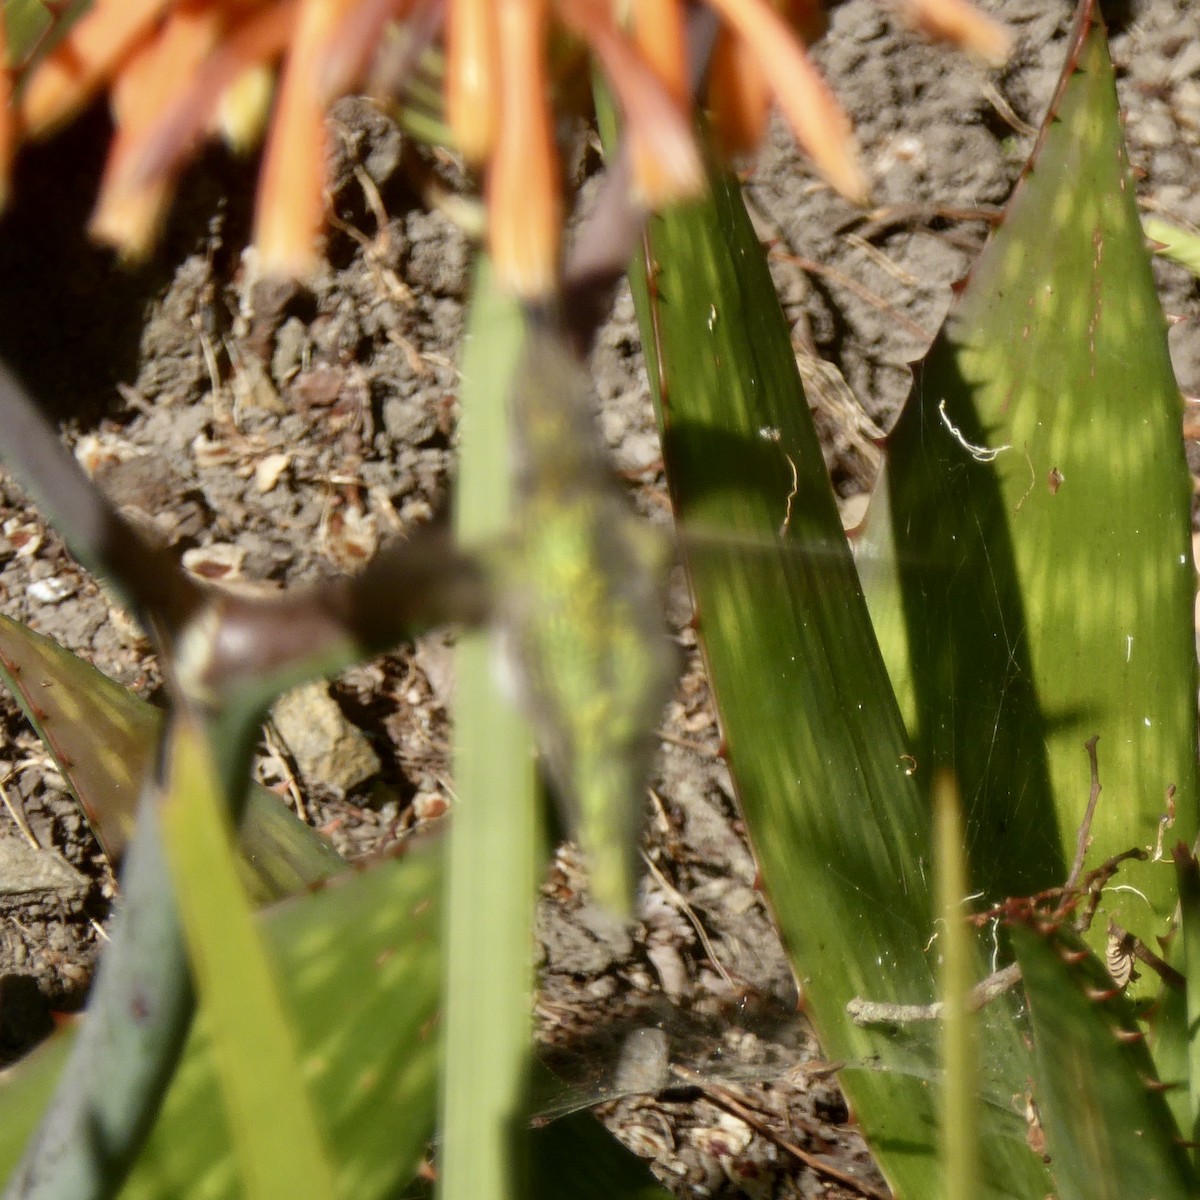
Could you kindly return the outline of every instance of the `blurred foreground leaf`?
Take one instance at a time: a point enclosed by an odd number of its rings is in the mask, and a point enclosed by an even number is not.
[[[102,848],[115,866],[119,862],[132,829],[142,783],[156,748],[163,721],[162,712],[47,638],[0,614],[0,673],[58,766]],[[239,843],[247,864],[246,880],[259,900],[276,899],[345,868],[345,862],[323,837],[289,811],[279,798],[253,783],[239,831]]]
[[[211,1048],[229,1124],[242,1191],[258,1200],[289,1200],[298,1195],[327,1200],[334,1196],[332,1165],[298,1059],[291,1010],[281,995],[276,970],[268,959],[238,874],[230,829],[200,723],[181,714],[172,722],[166,753],[167,780],[161,815],[162,832],[195,984],[208,1015]]]
[[[387,1195],[411,1177],[433,1125],[436,1064],[434,1020],[437,1009],[440,855],[424,847],[369,872],[347,874],[313,894],[295,898],[266,911],[260,917],[293,1016],[297,1040],[322,1123],[337,1158],[339,1193],[364,1198]],[[202,1010],[147,1147],[122,1193],[125,1198],[234,1197],[238,1195],[227,1127],[211,1056],[208,1015]],[[38,1118],[37,1100],[63,1057],[68,1039],[60,1034],[2,1077],[0,1111],[5,1117],[5,1150],[16,1153]],[[0,1172],[11,1170],[12,1158],[4,1159]]]
[[[457,648],[453,756],[457,802],[452,825],[446,900],[445,1029],[441,1124],[444,1151],[439,1161],[438,1195],[446,1200],[515,1200],[527,1192],[529,1158],[527,1118],[531,1041],[533,913],[537,885],[544,862],[539,795],[527,724],[498,684],[491,634],[486,631],[464,634]],[[485,260],[476,273],[469,332],[462,364],[462,454],[455,516],[456,530],[463,546],[476,547],[507,533],[512,509],[508,404],[523,346],[525,323],[517,302],[497,291]]]

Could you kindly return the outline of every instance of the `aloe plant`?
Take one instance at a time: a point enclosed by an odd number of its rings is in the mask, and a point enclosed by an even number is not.
[[[972,887],[994,903],[1064,882],[1090,789],[1085,739],[1099,733],[1105,783],[1120,799],[1100,806],[1090,827],[1093,862],[1154,842],[1172,790],[1176,836],[1189,843],[1196,833],[1195,691],[1187,471],[1182,457],[1178,400],[1124,159],[1104,35],[1085,6],[1037,156],[916,380],[913,398],[889,441],[886,488],[870,537],[895,555],[894,575],[871,580],[871,612],[889,673],[885,675],[848,556],[819,570],[789,546],[837,548],[842,541],[781,320],[750,263],[752,237],[732,187],[719,190],[712,205],[652,222],[641,328],[663,368],[661,426],[677,515],[685,521],[742,535],[723,553],[711,536],[688,558],[705,650],[742,805],[811,1016],[830,1055],[883,1060],[892,1072],[843,1071],[843,1082],[898,1196],[937,1195],[939,1174],[929,1094],[912,1068],[937,1063],[932,1037],[918,1024],[854,1025],[845,1006],[857,997],[919,1006],[932,998],[927,788],[941,767],[954,771],[963,792]],[[1002,1102],[981,1109],[982,1194],[1040,1195],[1049,1185],[1019,1116]],[[1166,932],[1176,894],[1169,868],[1132,863],[1102,907],[1149,942]],[[1030,1072],[1020,1003],[1010,994],[985,1009],[986,1090],[999,1098],[1020,1094]],[[779,540],[771,550],[747,548],[746,534]]]
[[[1122,145],[1105,38],[1084,2],[1062,82],[1026,177],[919,372],[913,397],[888,443],[888,463],[864,537],[878,553],[861,580],[842,531],[786,329],[736,184],[715,174],[710,199],[651,220],[634,282],[682,549],[729,760],[762,875],[825,1052],[846,1064],[841,1079],[888,1180],[901,1200],[958,1195],[1192,1195],[1198,1186],[1179,1132],[1196,1129],[1195,990],[1158,995],[1195,973],[1197,785],[1189,493],[1176,394]],[[127,878],[126,926],[111,959],[141,969],[164,946],[149,998],[169,1010],[156,1038],[121,1058],[129,990],[98,996],[72,1061],[93,1081],[82,1105],[50,1100],[51,1128],[72,1167],[43,1191],[10,1183],[10,1195],[394,1195],[439,1131],[438,1187],[472,1199],[574,1190],[580,1177],[632,1196],[653,1186],[613,1142],[579,1118],[528,1131],[531,894],[544,856],[525,724],[496,690],[485,633],[469,633],[462,645],[456,735],[459,802],[446,879],[446,962],[438,960],[441,862],[421,851],[254,915],[231,853],[231,824],[243,816],[247,750],[268,700],[306,674],[331,671],[434,620],[487,625],[498,610],[524,642],[529,707],[551,773],[599,805],[580,818],[605,893],[619,907],[636,773],[658,665],[623,637],[644,609],[612,582],[594,517],[605,483],[580,470],[575,491],[527,472],[516,498],[496,445],[538,421],[524,448],[583,462],[575,408],[536,407],[518,389],[580,381],[567,335],[589,332],[569,286],[550,344],[480,270],[465,361],[459,547],[430,538],[393,552],[356,581],[259,604],[206,592],[136,540],[0,376],[10,458],[84,554],[153,619],[178,682],[163,780],[108,774],[70,714],[29,705],[80,798],[144,795]],[[51,672],[131,739],[127,763],[148,762],[158,722],[34,639],[9,629],[3,658]],[[0,1088],[7,1167],[65,1052],[59,1037]],[[1139,947],[1145,978],[1123,997],[1095,953],[1105,949],[1110,917]],[[578,693],[596,663],[634,663],[592,706]],[[117,1129],[110,1178],[94,1163],[82,1131]],[[305,1132],[304,1158],[277,1154],[279,1120]],[[1011,965],[972,1016],[992,950]],[[93,1086],[98,1064],[112,1063],[120,1105]],[[126,806],[91,811],[107,844]],[[299,855],[302,878],[330,874],[323,853]],[[439,1127],[437,1012],[445,1025]],[[1145,1081],[1185,1083],[1168,1102]],[[1163,817],[1173,820],[1161,862],[1144,851],[1162,843]],[[637,573],[621,539],[622,584]],[[563,612],[588,616],[573,641]],[[969,888],[975,919],[957,918]]]

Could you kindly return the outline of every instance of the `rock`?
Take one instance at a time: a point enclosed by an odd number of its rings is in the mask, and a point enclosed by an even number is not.
[[[0,833],[0,893],[11,895],[48,892],[74,897],[82,895],[89,887],[87,879],[55,851],[35,848],[22,838]]]
[[[345,792],[354,789],[378,774],[382,764],[364,734],[347,720],[341,709],[331,696],[325,683],[318,681],[293,689],[278,700],[271,710],[271,718],[305,784],[318,784]]]

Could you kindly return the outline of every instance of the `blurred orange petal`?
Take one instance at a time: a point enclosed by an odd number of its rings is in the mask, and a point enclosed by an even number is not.
[[[826,13],[819,0],[785,0],[781,10],[788,23],[806,45],[810,45],[825,32],[827,25]]]
[[[719,155],[725,160],[750,151],[763,141],[770,112],[771,94],[754,55],[745,42],[725,27],[718,32],[711,59],[708,80],[708,89],[711,129]]]
[[[169,5],[170,0],[96,0],[91,9],[77,21],[56,48],[38,66],[31,76],[20,100],[21,124],[29,136],[41,136],[78,112],[108,80]]]
[[[707,0],[748,43],[798,140],[818,169],[835,188],[854,203],[865,203],[869,191],[859,166],[850,121],[781,16],[763,0]]]
[[[253,10],[235,24],[231,24],[216,51],[187,81],[187,85],[165,109],[147,132],[136,150],[131,150],[124,168],[126,186],[137,187],[170,172],[195,148],[196,142],[213,120],[223,95],[250,68],[276,60],[284,51],[295,29],[300,0],[276,0]]]
[[[316,70],[352,0],[302,0],[298,21],[285,66],[265,152],[256,203],[254,239],[263,273],[302,277],[314,270],[318,262],[318,240],[323,225],[327,135],[324,117],[326,98]]]
[[[494,0],[500,85],[500,109],[496,146],[490,162],[488,184],[489,244],[498,278],[503,285],[525,299],[543,299],[553,294],[558,284],[558,259],[562,217],[561,179],[549,107],[545,60],[547,0]]]
[[[144,258],[158,233],[173,190],[173,181],[165,177],[129,187],[124,163],[162,111],[188,83],[219,38],[224,24],[220,12],[213,7],[199,8],[180,5],[168,17],[159,33],[132,52],[110,89],[110,103],[116,127],[97,204],[89,227],[92,235],[117,247],[125,258]]]
[[[479,164],[486,158],[495,141],[499,81],[497,76],[495,19],[493,0],[450,0],[446,21],[446,76],[445,80],[446,114],[456,145],[468,162]]]
[[[369,63],[379,48],[381,31],[389,20],[402,18],[409,9],[414,7],[413,0],[359,0],[347,7],[324,47],[318,53],[315,68],[318,89],[328,104],[344,93],[363,76]]]
[[[13,79],[8,63],[7,22],[0,18],[0,211],[5,207],[10,190],[11,170],[16,140],[12,101],[13,93]]]
[[[1012,50],[1012,36],[1006,28],[978,10],[965,0],[903,0],[903,8],[911,23],[930,36],[950,42],[977,55],[994,67],[1002,66]]]
[[[702,193],[706,186],[706,176],[686,110],[674,101],[659,78],[641,59],[634,45],[615,27],[606,6],[593,0],[559,0],[558,8],[565,24],[573,27],[598,58],[624,112],[639,198],[652,208]]]
[[[689,94],[688,65],[688,48],[682,0],[640,0],[632,9],[633,37],[642,58],[656,73],[675,102],[682,107],[687,106]]]

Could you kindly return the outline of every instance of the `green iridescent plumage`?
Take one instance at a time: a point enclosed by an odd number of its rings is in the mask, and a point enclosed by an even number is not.
[[[548,776],[563,809],[565,821],[587,855],[595,899],[621,916],[629,914],[637,876],[638,842],[652,732],[673,682],[673,656],[664,631],[660,584],[668,557],[666,539],[637,519],[619,491],[595,428],[589,380],[566,346],[550,332],[532,328],[510,413],[516,462],[516,540],[506,561],[504,628],[510,654]]]

